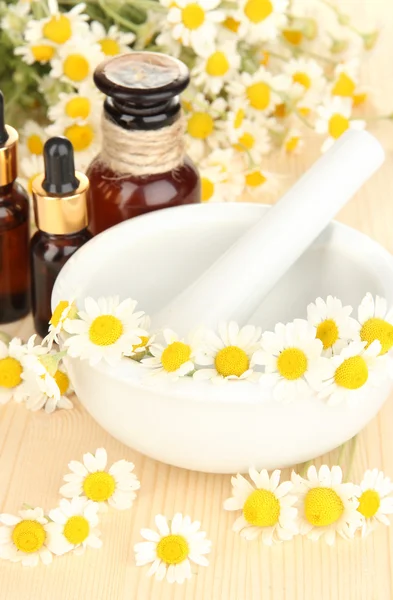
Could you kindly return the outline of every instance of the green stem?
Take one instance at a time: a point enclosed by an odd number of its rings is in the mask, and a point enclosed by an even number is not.
[[[340,62],[330,58],[311,51],[297,46],[296,51],[297,53],[301,53],[316,59],[319,60],[323,61],[335,66]]]
[[[302,121],[308,128],[313,129],[314,129],[313,125],[312,125],[296,108],[294,112],[301,122]]]
[[[120,15],[106,4],[104,0],[98,0],[98,4],[103,11],[116,22],[132,32],[137,33],[139,29],[139,26],[133,23]]]
[[[288,61],[288,57],[286,57],[277,53],[273,52],[270,52],[268,49],[267,51],[268,55],[273,57],[279,59],[279,60]]]
[[[361,119],[369,122],[383,120],[389,120],[393,121],[393,113],[386,115],[372,115],[368,116],[366,115],[362,115]]]
[[[351,446],[350,447],[349,461],[347,475],[346,480],[350,480],[353,467],[353,465],[357,444],[358,437],[356,434],[350,441]]]

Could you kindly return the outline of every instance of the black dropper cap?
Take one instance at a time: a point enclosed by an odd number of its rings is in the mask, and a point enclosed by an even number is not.
[[[5,118],[4,101],[4,97],[2,92],[0,90],[0,145],[3,145],[8,140],[9,136],[7,131],[5,127]]]
[[[53,137],[46,141],[44,148],[45,177],[42,184],[43,189],[48,193],[53,195],[60,196],[66,195],[72,193],[79,187],[80,183],[75,174],[74,157],[73,147],[71,143],[66,137]]]

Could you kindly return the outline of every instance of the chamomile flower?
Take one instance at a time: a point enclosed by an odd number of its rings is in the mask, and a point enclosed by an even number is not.
[[[218,326],[218,334],[211,330],[201,331],[201,345],[196,358],[196,362],[201,368],[194,373],[194,378],[198,380],[210,380],[214,383],[221,383],[230,380],[245,380],[256,381],[261,376],[254,372],[251,363],[254,352],[258,349],[262,330],[251,325],[247,325],[241,328],[236,322],[232,321],[228,323],[221,322]]]
[[[63,329],[66,320],[75,318],[77,314],[77,307],[74,300],[72,299],[68,301],[60,301],[54,311],[49,322],[49,330],[48,335],[44,338],[43,343],[48,345],[50,350],[54,342],[59,344],[59,336]]]
[[[376,469],[371,470],[367,470],[360,485],[360,490],[358,495],[359,505],[357,509],[362,516],[361,533],[363,537],[372,531],[379,522],[389,526],[390,521],[387,515],[393,514],[393,484],[389,477],[385,477],[384,473]]]
[[[155,335],[147,333],[150,331],[151,321],[150,316],[146,315],[141,319],[141,328],[146,331],[146,335],[141,336],[141,340],[139,344],[133,345],[131,351],[127,352],[127,356],[138,360],[143,357],[150,348],[153,343],[155,339]]]
[[[321,340],[323,347],[326,356],[331,356],[335,354],[339,354],[342,349],[347,346],[350,340],[354,340],[357,336],[358,324],[356,320],[350,317],[353,310],[351,306],[343,306],[341,301],[337,297],[328,296],[326,301],[319,297],[316,299],[315,303],[310,303],[307,308],[307,317],[310,324],[316,328],[316,337]]]
[[[9,4],[5,13],[0,22],[0,29],[5,32],[12,42],[15,47],[23,42],[23,36],[29,17],[28,15],[30,11],[30,2],[18,2],[15,4]]]
[[[285,325],[280,323],[275,326],[274,332],[265,332],[262,337],[261,344],[262,349],[255,353],[253,359],[254,364],[266,366],[263,380],[265,384],[273,387],[273,397],[278,400],[285,401],[292,401],[310,394],[310,388],[314,389],[327,376],[329,361],[321,356],[323,347],[322,342],[316,338],[316,329],[304,320],[299,319]]]
[[[280,187],[280,180],[278,175],[262,167],[256,166],[246,169],[245,175],[245,189],[248,194],[253,197],[260,198],[263,196],[275,195]]]
[[[56,45],[49,42],[45,42],[41,41],[36,43],[26,44],[16,47],[14,51],[14,54],[21,57],[26,64],[31,65],[37,62],[43,64],[49,63],[53,59],[56,54]]]
[[[23,148],[22,146],[20,155],[24,157],[20,161],[20,173],[19,180],[21,183],[29,193],[31,196],[32,192],[32,183],[35,177],[44,172],[44,166],[43,155],[29,154],[27,147]]]
[[[21,140],[24,144],[29,153],[33,155],[42,156],[44,144],[47,138],[46,130],[32,120],[27,120],[23,126],[21,130]],[[23,145],[22,148],[23,151]]]
[[[334,96],[339,96],[345,98],[353,98],[359,79],[359,68],[360,64],[358,59],[351,59],[351,60],[338,64],[334,72],[334,78],[331,93]]]
[[[101,147],[101,131],[99,125],[99,120],[92,118],[84,122],[73,122],[65,120],[60,120],[47,127],[47,132],[49,136],[53,136],[60,135],[68,138],[74,147],[76,167],[78,170],[85,171],[90,162],[97,154]]]
[[[47,565],[51,563],[53,558],[51,552],[48,548],[48,543],[50,540],[50,535],[48,529],[48,519],[44,516],[44,512],[40,507],[35,509],[21,510],[17,516],[9,514],[0,514],[0,559],[10,560],[12,562],[21,562],[23,566],[37,566],[41,559],[43,564]]]
[[[353,538],[356,530],[361,523],[361,515],[357,510],[359,503],[357,499],[357,486],[351,483],[342,483],[342,472],[340,466],[333,466],[331,470],[327,465],[322,465],[317,473],[315,466],[309,466],[306,479],[297,474],[292,472],[293,494],[299,498],[295,506],[298,510],[298,525],[300,534],[305,536],[314,541],[323,537],[328,545],[334,545],[337,534],[346,539]]]
[[[219,121],[224,117],[226,108],[226,102],[221,96],[210,102],[203,94],[198,93],[193,99],[185,113],[187,121],[187,125],[186,129],[188,136],[188,150],[191,157],[195,160],[199,160],[205,155],[207,151],[216,148],[224,137],[222,129],[219,125]]]
[[[284,139],[282,147],[285,153],[289,155],[298,154],[302,150],[304,146],[304,142],[303,133],[299,129],[295,127],[291,127],[288,131]]]
[[[244,189],[245,180],[243,163],[232,149],[217,149],[207,155],[201,162],[199,167],[201,178],[201,194],[203,202],[211,201],[209,202],[237,201],[240,197]]]
[[[49,0],[48,5],[50,16],[40,20],[30,19],[27,25],[25,33],[25,39],[29,42],[34,42],[45,40],[53,43],[57,45],[63,45],[73,38],[85,35],[88,31],[88,26],[86,22],[89,16],[83,12],[87,6],[83,3],[78,3],[68,12],[60,12],[58,5],[56,0]]]
[[[103,448],[98,448],[93,456],[90,452],[83,455],[83,463],[76,461],[71,461],[68,466],[71,472],[63,478],[67,483],[60,488],[60,494],[66,498],[84,496],[93,502],[100,504],[100,508],[105,508],[107,503],[114,508],[121,510],[130,508],[136,496],[136,492],[140,487],[140,483],[133,472],[134,463],[124,460],[116,461],[107,471],[107,451]]]
[[[20,339],[14,338],[8,346],[2,341],[0,341],[0,404],[6,404],[13,396],[18,387],[22,384],[22,375],[23,371],[22,360],[24,353],[22,349],[22,344]]]
[[[131,32],[124,32],[119,30],[116,25],[111,25],[107,32],[102,24],[97,21],[93,21],[90,25],[90,31],[95,42],[99,44],[102,52],[105,56],[113,56],[130,51],[130,46],[135,40],[135,34]]]
[[[204,93],[209,93],[216,95],[220,92],[225,82],[229,81],[235,72],[239,69],[241,59],[237,49],[237,44],[236,40],[225,39],[221,44],[218,40],[216,49],[209,49],[208,52],[203,52],[202,56],[198,56],[194,67],[191,73],[193,77],[194,84],[203,89]]]
[[[230,82],[227,86],[228,93],[233,95],[243,102],[243,106],[248,107],[252,114],[258,115],[270,113],[274,110],[275,106],[281,103],[280,92],[285,92],[289,90],[291,83],[291,78],[284,74],[274,75],[262,66],[252,75],[246,72],[240,73],[239,77]]]
[[[276,542],[292,539],[298,532],[296,523],[297,511],[294,505],[298,498],[292,494],[293,485],[289,480],[280,484],[280,470],[275,470],[270,477],[266,470],[258,471],[250,467],[249,474],[254,486],[240,474],[232,478],[232,497],[224,501],[224,509],[234,511],[242,510],[242,515],[237,518],[233,526],[233,531],[238,532],[247,540],[252,540],[261,535],[263,543],[270,545]]]
[[[229,122],[228,135],[233,147],[235,151],[251,158],[253,164],[260,164],[263,156],[269,153],[271,149],[271,141],[269,133],[264,121],[260,119],[256,120],[248,119],[243,119],[242,123],[240,127],[233,127],[233,123]]]
[[[78,357],[82,359],[88,359],[93,366],[103,359],[110,364],[116,364],[133,346],[141,342],[141,336],[145,336],[147,332],[140,327],[143,312],[135,312],[137,302],[130,299],[120,302],[118,297],[99,298],[98,302],[88,296],[84,303],[85,310],[78,313],[79,319],[67,319],[63,326],[65,331],[72,335],[66,340],[65,345],[68,349],[68,354],[72,357]]]
[[[83,83],[90,80],[93,74],[95,67],[103,60],[103,55],[98,44],[85,37],[79,39],[77,44],[74,39],[66,43],[58,49],[58,54],[51,62],[52,68],[50,74],[51,77],[71,84],[77,87]]]
[[[141,535],[146,541],[134,545],[135,557],[137,566],[151,565],[147,576],[155,575],[156,579],[160,581],[166,578],[168,582],[181,584],[191,577],[191,562],[203,566],[208,566],[208,561],[205,555],[211,552],[211,541],[206,539],[206,533],[200,530],[200,522],[192,521],[189,516],[184,516],[180,513],[176,513],[170,522],[162,515],[156,515],[155,520],[158,531],[147,529],[141,529]]]
[[[49,517],[51,521],[47,526],[47,529],[50,534],[50,540],[48,544],[48,549],[56,555],[61,555],[73,550],[76,555],[82,554],[87,547],[98,548],[102,546],[101,534],[97,527],[99,520],[98,514],[99,508],[98,504],[83,497],[74,497],[69,501],[65,499],[61,499],[57,508],[53,509],[49,512]]]
[[[178,378],[190,374],[195,368],[195,349],[193,335],[191,335],[189,340],[180,339],[175,332],[169,329],[163,329],[164,344],[154,343],[150,346],[149,350],[153,357],[142,359],[142,364],[151,369],[152,375],[162,375],[168,377],[173,380],[177,380]]]
[[[302,97],[306,95],[316,94],[320,97],[326,85],[326,82],[322,67],[314,60],[301,58],[299,59],[293,59],[288,62],[285,67],[285,73],[292,79],[292,86],[291,93],[296,98]]]
[[[387,302],[384,298],[379,297],[378,294],[375,298],[368,292],[363,299],[358,309],[358,319],[360,326],[359,335],[361,340],[369,346],[373,341],[378,340],[381,345],[381,354],[387,353],[393,346],[393,307],[388,309]]]
[[[103,98],[96,88],[89,81],[81,84],[78,90],[70,93],[60,92],[58,102],[49,107],[48,115],[51,121],[62,127],[66,127],[75,123],[81,124],[90,121],[98,121],[101,115]]]
[[[346,401],[353,403],[363,398],[365,394],[369,391],[370,386],[379,386],[385,379],[387,370],[386,365],[386,356],[379,356],[381,348],[380,342],[376,340],[367,347],[367,342],[352,342],[341,351],[340,355],[332,357],[329,361],[329,373],[320,387],[319,397],[327,400],[328,404],[333,405]]]
[[[326,139],[321,148],[322,152],[330,148],[334,143],[343,133],[349,129],[361,130],[365,128],[365,121],[356,119],[351,119],[352,105],[352,100],[348,98],[335,97],[330,99],[317,109],[319,117],[316,122],[315,127],[317,133],[324,134],[329,134],[329,137]]]
[[[194,0],[178,0],[170,6],[167,16],[167,27],[171,28],[171,33],[174,39],[180,41],[183,46],[190,46],[197,52],[201,45],[205,47],[213,47],[215,38],[217,33],[217,24],[224,20],[226,14],[221,10],[217,10],[221,0],[200,0],[197,2]]]
[[[262,41],[271,40],[276,38],[281,28],[286,25],[287,19],[285,13],[288,6],[288,0],[240,0],[238,10],[234,15],[235,20],[240,23],[237,33],[240,38],[247,40],[248,43],[259,43]]]

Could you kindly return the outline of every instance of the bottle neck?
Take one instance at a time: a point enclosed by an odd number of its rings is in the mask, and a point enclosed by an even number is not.
[[[86,235],[88,231],[87,227],[86,227],[82,229],[71,233],[63,234],[56,234],[44,231],[40,229],[38,229],[38,231],[41,237],[53,240],[60,239],[64,239],[66,238],[71,240],[74,238],[80,237],[82,235],[86,233]]]
[[[12,193],[15,182],[14,180],[6,185],[0,186],[0,202],[2,199],[9,198]]]
[[[132,130],[143,131],[156,130],[170,126],[180,117],[181,108],[178,96],[171,99],[165,103],[136,105],[129,102],[123,104],[117,100],[108,97],[104,102],[104,111],[106,118],[125,130]]]

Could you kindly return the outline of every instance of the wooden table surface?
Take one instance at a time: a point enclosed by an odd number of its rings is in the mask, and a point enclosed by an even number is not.
[[[392,561],[393,531],[383,526],[365,540],[337,544],[334,548],[300,538],[270,549],[258,543],[247,543],[230,530],[235,516],[222,510],[223,500],[231,494],[230,477],[190,472],[158,463],[122,445],[100,428],[76,400],[74,411],[60,411],[49,417],[43,412],[33,414],[21,406],[12,403],[0,408],[0,512],[16,512],[24,502],[49,509],[56,505],[63,476],[71,459],[80,459],[83,453],[104,445],[112,462],[123,457],[133,461],[142,486],[133,508],[124,512],[111,511],[102,521],[103,548],[99,551],[89,550],[81,557],[69,555],[56,559],[50,567],[25,568],[4,561],[0,562],[0,600],[393,600]],[[139,528],[154,526],[154,514],[172,515],[177,511],[182,511],[201,521],[213,544],[209,568],[196,567],[194,577],[182,587],[146,578],[147,568],[137,568],[134,563],[133,545],[140,540]],[[387,150],[386,164],[339,215],[339,220],[363,231],[393,252],[393,124],[383,122],[372,128]],[[384,28],[379,46],[365,67],[367,81],[372,89],[379,89],[378,103],[382,112],[393,112],[393,0],[341,0],[340,4],[366,24],[376,19]],[[358,437],[351,477],[360,478],[365,469],[377,467],[393,478],[393,403],[391,398],[379,414]],[[290,168],[294,177],[302,172],[317,157],[317,147],[312,145],[307,153],[292,160]],[[32,331],[31,320],[6,327],[9,333],[27,338]],[[338,455],[337,450],[317,460],[316,464],[335,464]],[[284,171],[284,164],[281,159],[274,163],[274,169]],[[347,462],[349,452],[346,448],[343,465]]]

